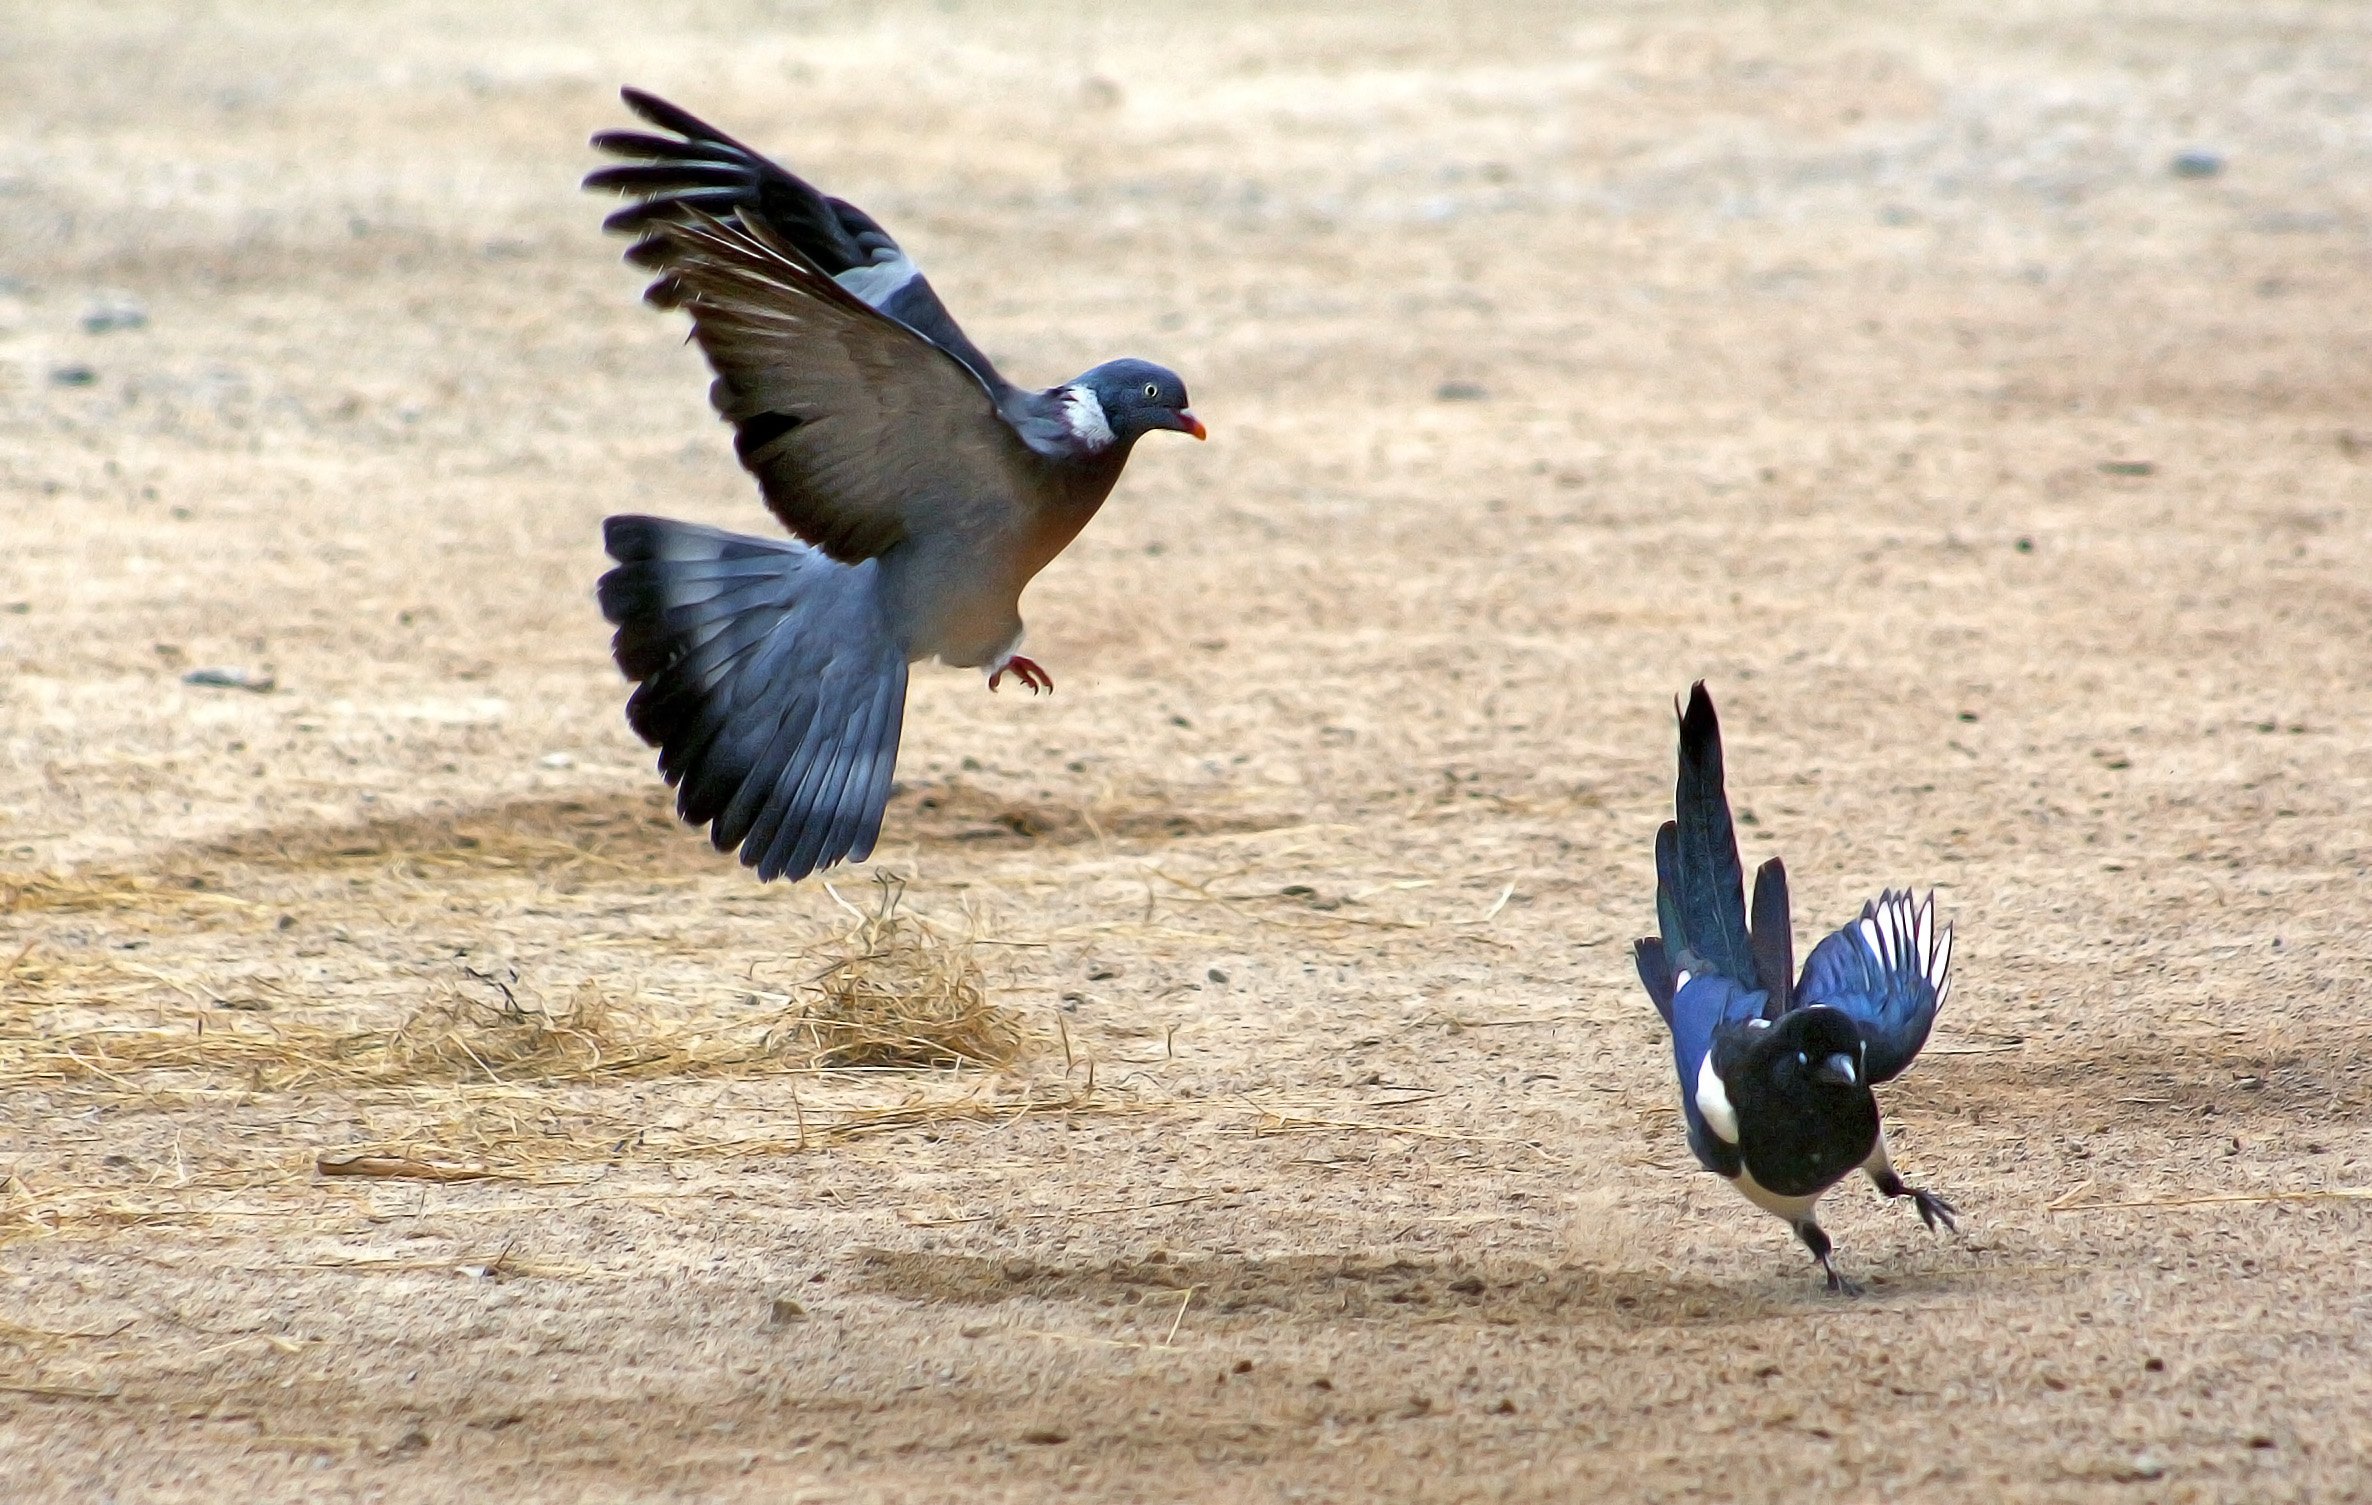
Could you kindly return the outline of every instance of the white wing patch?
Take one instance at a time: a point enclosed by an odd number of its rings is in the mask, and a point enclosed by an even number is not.
[[[1115,437],[1104,409],[1094,392],[1086,387],[1074,384],[1061,389],[1062,409],[1065,424],[1074,437],[1091,448],[1099,449],[1111,444]]]
[[[1701,1062],[1693,1099],[1699,1112],[1713,1132],[1726,1143],[1736,1145],[1739,1139],[1739,1127],[1735,1111],[1724,1086],[1714,1070],[1711,1052]]]
[[[1857,926],[1862,943],[1883,972],[1896,973],[1907,960],[1934,990],[1939,1011],[1948,998],[1951,984],[1950,967],[1953,944],[1953,927],[1947,923],[1938,928],[1935,918],[1935,897],[1933,891],[1917,901],[1909,891],[1888,890],[1867,904]]]

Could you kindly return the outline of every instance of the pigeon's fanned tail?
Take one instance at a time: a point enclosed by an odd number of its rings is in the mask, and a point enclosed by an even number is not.
[[[1741,867],[1725,787],[1720,727],[1710,698],[1702,682],[1694,685],[1680,721],[1680,747],[1672,846],[1667,863],[1664,844],[1659,840],[1659,909],[1675,912],[1684,934],[1663,933],[1664,943],[1674,965],[1712,971],[1753,988],[1758,975],[1748,929]]]
[[[813,549],[658,518],[626,516],[605,521],[605,546],[618,564],[599,581],[599,605],[617,630],[612,649],[621,671],[638,685],[627,708],[633,730],[661,750],[660,770],[678,790],[678,812],[688,823],[707,826],[718,850],[733,850],[764,879],[804,877],[816,869],[868,856],[879,830],[900,734],[907,676],[905,649],[890,633],[878,596],[875,564],[844,565]]]

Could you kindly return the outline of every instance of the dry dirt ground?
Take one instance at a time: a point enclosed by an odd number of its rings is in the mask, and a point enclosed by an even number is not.
[[[2372,506],[2372,12],[2342,4],[1448,7],[783,4],[8,6],[0,29],[0,1495],[11,1500],[2332,1500],[2372,1495],[2372,888]],[[1132,351],[1176,364],[1215,438],[1146,444],[1112,504],[1025,603],[1058,695],[986,695],[975,673],[919,673],[880,868],[975,954],[1038,1044],[1007,1070],[815,1072],[772,1044],[848,914],[822,885],[762,888],[669,819],[590,602],[603,514],[640,509],[765,530],[676,322],[646,309],[576,182],[626,80],[678,97],[863,203],[896,229],[1005,369],[1042,383]],[[1889,1091],[1898,1160],[1964,1209],[1957,1239],[1847,1187],[1828,1220],[1867,1297],[1832,1300],[1784,1232],[1690,1163],[1658,1025],[1628,968],[1672,772],[1671,696],[1702,675],[1722,700],[1749,856],[1791,859],[1804,944],[1883,884],[1935,883],[1963,938],[1953,1005],[1920,1068]],[[327,1178],[317,1157],[369,1153],[493,1180]],[[271,676],[269,693],[184,684],[209,666]]]

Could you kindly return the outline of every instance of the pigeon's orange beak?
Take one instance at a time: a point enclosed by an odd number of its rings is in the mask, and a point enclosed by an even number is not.
[[[1189,410],[1181,409],[1177,414],[1179,429],[1200,441],[1207,440],[1207,430],[1203,422]]]

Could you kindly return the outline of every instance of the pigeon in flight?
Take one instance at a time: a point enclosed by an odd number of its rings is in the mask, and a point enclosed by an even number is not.
[[[1637,972],[1671,1033],[1688,1141],[1699,1162],[1790,1226],[1822,1267],[1831,1292],[1857,1294],[1830,1262],[1831,1242],[1814,1217],[1819,1197],[1858,1167],[1886,1198],[1910,1198],[1927,1227],[1955,1228],[1955,1209],[1940,1197],[1905,1185],[1891,1164],[1873,1088],[1910,1067],[1950,989],[1952,926],[1937,926],[1933,899],[1890,890],[1866,904],[1859,919],[1821,940],[1795,978],[1785,867],[1773,858],[1756,871],[1751,930],[1724,778],[1720,731],[1712,701],[1700,681],[1681,717],[1675,820],[1663,824],[1656,841],[1658,935],[1635,942]]]
[[[617,563],[598,584],[618,666],[633,683],[629,725],[654,746],[683,818],[769,881],[871,854],[891,784],[911,662],[931,657],[1050,691],[1052,678],[1022,654],[1021,591],[1082,529],[1114,486],[1137,438],[1158,429],[1205,437],[1177,374],[1144,360],[1113,360],[1044,392],[1015,387],[960,330],[916,266],[873,219],[671,104],[627,88],[625,105],[664,134],[604,131],[591,144],[622,162],[590,173],[584,186],[630,198],[604,225],[637,237],[626,259],[655,273],[647,301],[690,314],[693,335],[716,375],[709,394],[771,511],[799,541],[775,541],[643,515],[607,518],[604,545]]]

